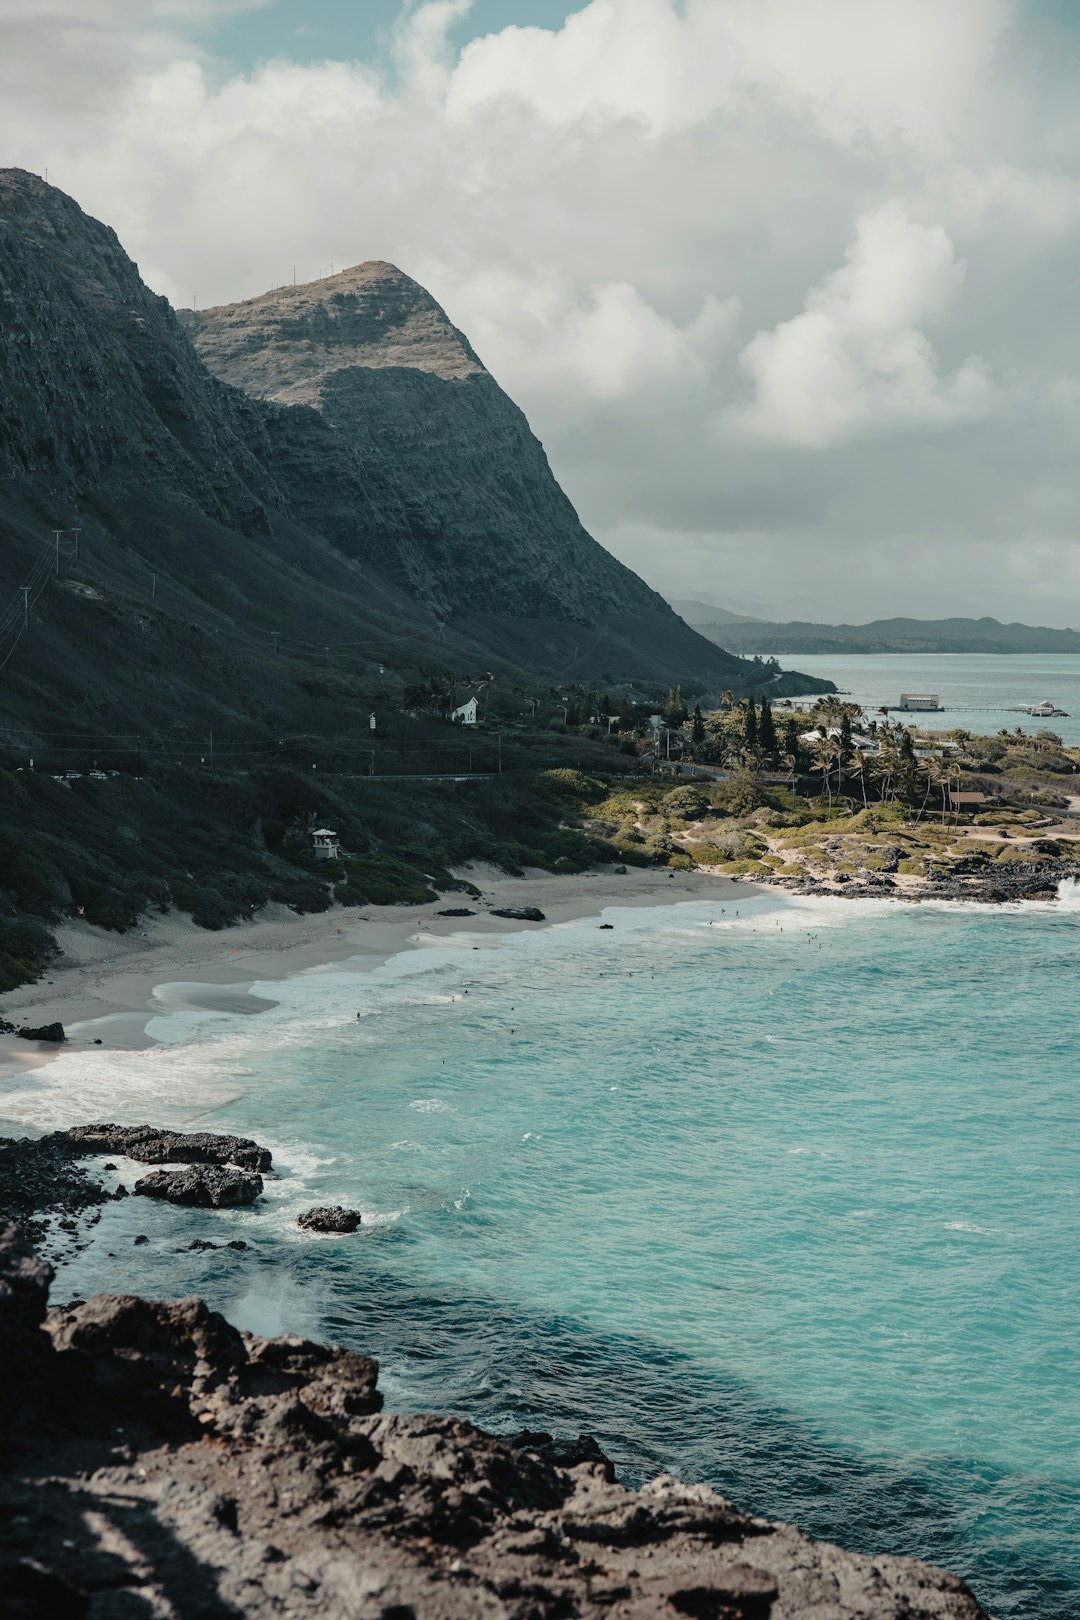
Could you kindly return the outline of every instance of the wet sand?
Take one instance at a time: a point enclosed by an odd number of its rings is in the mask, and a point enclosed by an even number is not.
[[[67,922],[56,931],[63,954],[41,980],[5,995],[1,1016],[16,1024],[43,1025],[58,1021],[64,1025],[70,1047],[98,1042],[111,1049],[136,1049],[156,1044],[145,1031],[151,1019],[190,1008],[257,1014],[275,1003],[251,992],[251,987],[351,961],[359,971],[375,968],[400,951],[459,941],[468,948],[478,935],[498,935],[599,915],[606,907],[658,905],[693,899],[723,899],[734,891],[732,879],[703,873],[631,868],[622,876],[605,867],[585,874],[559,875],[535,871],[514,879],[494,868],[477,866],[459,873],[482,890],[479,901],[453,892],[423,906],[336,907],[323,914],[297,915],[284,906],[266,906],[252,922],[209,933],[180,913],[144,918],[137,929],[121,936],[82,922]],[[0,1076],[51,1061],[64,1048],[0,1036]],[[490,916],[492,908],[537,906],[546,914],[544,925]],[[439,917],[439,910],[467,906],[477,914],[466,918]]]

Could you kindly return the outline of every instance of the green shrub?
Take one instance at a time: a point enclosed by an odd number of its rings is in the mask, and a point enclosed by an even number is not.
[[[722,864],[730,858],[729,852],[713,844],[705,843],[690,843],[685,846],[687,853],[698,866],[717,866]]]
[[[542,791],[546,789],[562,800],[575,804],[594,804],[606,798],[609,792],[609,784],[588,775],[578,769],[561,767],[541,771],[535,778],[536,785]]]
[[[691,785],[683,785],[665,794],[662,803],[664,811],[670,816],[683,820],[699,820],[707,814],[709,807],[709,801],[699,787]]]
[[[414,868],[391,856],[379,853],[360,857],[348,857],[344,862],[348,883],[357,895],[357,904],[421,904],[438,898],[425,876]]]
[[[33,982],[60,952],[56,942],[42,924],[26,918],[0,917],[0,991],[9,991],[22,984]]]

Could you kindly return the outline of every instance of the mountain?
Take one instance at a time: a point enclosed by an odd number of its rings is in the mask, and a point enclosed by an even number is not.
[[[522,417],[426,292],[389,266],[366,266],[310,288],[288,289],[228,310],[187,317],[191,332],[211,361],[246,382],[244,390],[213,374],[166,300],[148,290],[113,232],[34,175],[0,170],[0,664],[5,670],[5,722],[13,744],[66,730],[207,739],[211,731],[355,731],[375,701],[400,709],[406,686],[436,669],[463,675],[492,668],[506,691],[516,677],[560,683],[626,679],[756,691],[769,678],[692,631],[655,593],[586,535]],[[62,536],[53,563],[49,532],[78,530]]]
[[[754,623],[759,622],[754,616],[732,611],[706,600],[668,598],[669,604],[677,614],[693,627],[740,623]]]
[[[901,617],[878,620],[860,625],[832,625],[798,621],[775,623],[714,617],[712,622],[693,620],[702,633],[730,652],[782,655],[912,653],[1080,653],[1080,631],[1031,626],[1016,622],[1006,624],[989,617],[975,619],[957,618],[929,621]]]
[[[666,602],[587,535],[525,419],[431,295],[394,265],[366,262],[311,284],[281,287],[242,303],[179,313],[200,357],[215,376],[258,400],[313,413],[330,428],[349,470],[349,500],[328,511],[324,493],[306,477],[291,415],[282,426],[294,449],[286,464],[312,498],[303,515],[349,554],[376,564],[444,623],[496,653],[556,673],[653,678],[663,673],[753,684],[755,677],[737,666],[718,667],[714,647],[688,631]]]

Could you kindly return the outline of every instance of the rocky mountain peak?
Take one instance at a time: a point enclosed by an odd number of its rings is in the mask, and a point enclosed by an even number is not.
[[[285,403],[318,406],[329,377],[357,367],[372,369],[407,368],[452,382],[487,373],[469,343],[426,289],[395,266],[383,261],[367,261],[311,283],[277,287],[244,302],[204,310],[179,312],[207,364],[221,379],[260,397]]]

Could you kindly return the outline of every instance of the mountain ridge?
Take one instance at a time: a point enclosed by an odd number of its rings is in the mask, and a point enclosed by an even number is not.
[[[948,653],[964,652],[1006,655],[1016,653],[1080,653],[1080,631],[1042,626],[1032,626],[1016,621],[1005,623],[987,615],[979,618],[954,617],[937,620],[920,620],[901,616],[871,621],[860,625],[843,624],[831,625],[806,621],[775,622],[739,619],[697,624],[696,628],[726,650],[741,654],[751,653],[793,655],[817,654]]]
[[[547,554],[534,540],[546,532],[534,510],[530,560],[512,558],[514,535],[498,535],[491,566],[469,567],[468,515],[448,537],[436,508],[410,488],[415,465],[423,475],[433,435],[416,410],[408,463],[398,467],[372,424],[370,458],[358,453],[319,409],[253,397],[211,374],[166,300],[146,287],[115,233],[59,190],[23,170],[3,169],[0,186],[0,619],[13,624],[48,532],[81,528],[80,561],[65,590],[50,588],[26,615],[25,635],[6,670],[7,726],[20,745],[79,716],[79,728],[204,737],[215,724],[247,735],[280,728],[328,731],[366,723],[371,700],[394,701],[384,662],[402,687],[433,670],[492,669],[560,683],[622,677],[754,690],[764,677],[693,632],[648,587],[586,536],[537,447],[531,451],[538,512],[557,509],[566,545]],[[456,328],[448,360],[444,319],[433,299],[402,277],[398,288],[411,307],[400,318],[388,304],[395,362],[403,352],[452,375],[397,365],[333,368],[320,386],[368,391],[389,377],[394,399],[439,401],[464,390],[477,400],[464,429],[495,407],[511,441],[496,445],[504,469],[531,439],[525,418],[497,390]],[[474,436],[465,464],[452,469],[448,495],[485,475],[485,442]],[[386,301],[387,266],[344,273],[354,286],[374,277]],[[453,551],[464,531],[465,563]]]
[[[355,531],[340,544],[360,545],[356,530],[379,535],[379,564],[436,611],[451,615],[493,611],[521,618],[566,616],[588,626],[601,614],[667,616],[672,611],[660,595],[598,545],[582,526],[526,419],[426,289],[386,261],[367,261],[333,276],[209,310],[177,312],[213,375],[263,402],[311,407],[329,424],[356,477]]]

